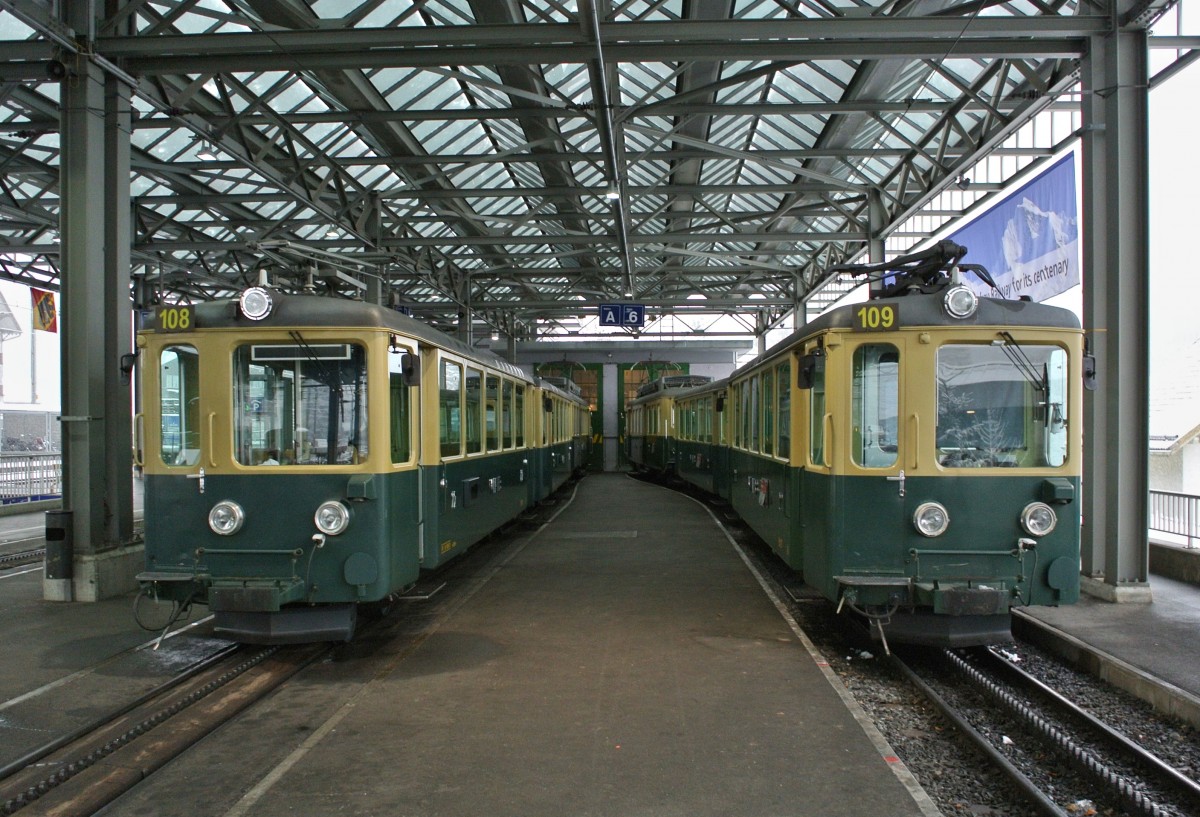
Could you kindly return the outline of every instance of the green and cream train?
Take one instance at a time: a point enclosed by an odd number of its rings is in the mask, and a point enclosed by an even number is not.
[[[426,570],[437,568],[554,491],[585,464],[590,444],[589,406],[577,395],[543,381],[487,352],[480,352],[393,310],[346,299],[282,293],[254,286],[235,299],[157,308],[152,326],[139,333],[142,407],[136,423],[138,456],[144,470],[146,569],[138,577],[146,594],[181,606],[204,602],[214,614],[215,632],[240,641],[270,643],[350,639],[359,609],[384,607]]]
[[[1027,301],[979,297],[959,281],[960,269],[984,271],[958,264],[966,249],[952,244],[884,265],[847,269],[885,276],[878,298],[832,309],[726,379],[690,389],[653,389],[629,404],[629,423],[670,450],[634,465],[666,471],[726,499],[751,528],[794,570],[832,602],[861,616],[879,639],[956,646],[1008,641],[1011,607],[1074,603],[1079,594],[1082,391],[1093,369],[1076,316],[1070,311]],[[630,435],[630,449],[648,450],[650,442]]]

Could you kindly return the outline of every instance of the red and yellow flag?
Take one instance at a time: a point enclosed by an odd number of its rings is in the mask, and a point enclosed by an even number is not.
[[[34,288],[30,288],[32,296],[32,320],[34,329],[49,332],[57,332],[57,315],[55,306],[54,293]]]

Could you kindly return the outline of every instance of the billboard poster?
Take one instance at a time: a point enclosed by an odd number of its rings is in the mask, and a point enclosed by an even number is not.
[[[1014,299],[1028,295],[1033,301],[1043,301],[1080,283],[1079,222],[1077,213],[1074,156],[1068,154],[964,228],[947,237],[969,249],[963,263],[983,265],[991,274],[1003,297]],[[981,295],[995,295],[988,287],[968,272],[963,281]]]

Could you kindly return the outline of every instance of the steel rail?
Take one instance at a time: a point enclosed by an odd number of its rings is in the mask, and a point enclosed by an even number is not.
[[[993,647],[977,653],[986,661],[1019,684],[1049,700],[1055,707],[1069,713],[1094,732],[1110,745],[1129,754],[1140,765],[1163,778],[1200,805],[1200,783],[1180,771],[1152,752],[1098,718],[998,653]]]
[[[1012,781],[1040,814],[1050,817],[1068,817],[1068,812],[1060,807],[1050,798],[1029,778],[1022,772],[983,735],[979,732],[947,701],[930,686],[900,658],[893,654],[889,660],[905,677],[925,695],[928,700],[986,756],[988,760]]]
[[[945,650],[944,655],[954,668],[997,702],[1005,706],[1009,714],[1015,717],[1065,755],[1075,767],[1106,787],[1126,804],[1149,817],[1166,817],[1162,805],[1153,801],[1137,788],[1136,782],[1124,777],[1087,749],[1080,745],[1062,730],[1036,712],[1026,703],[1003,689],[980,670],[955,653]]]

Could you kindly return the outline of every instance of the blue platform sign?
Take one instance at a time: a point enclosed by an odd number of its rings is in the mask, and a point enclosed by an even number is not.
[[[645,309],[643,304],[600,304],[600,325],[616,327],[643,327],[645,318]]]

